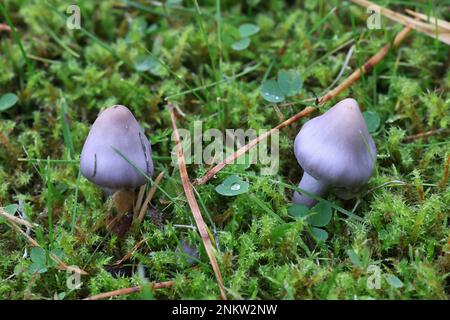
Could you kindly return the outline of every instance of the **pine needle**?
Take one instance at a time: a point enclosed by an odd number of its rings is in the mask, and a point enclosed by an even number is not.
[[[224,301],[227,299],[220,269],[217,262],[213,245],[208,233],[207,227],[204,221],[194,194],[192,186],[190,183],[186,167],[182,145],[181,145],[179,133],[176,124],[176,119],[174,111],[174,106],[169,101],[168,108],[171,117],[175,140],[177,147],[178,164],[180,175],[185,193],[194,218],[199,232],[209,258],[219,286],[221,297]]]

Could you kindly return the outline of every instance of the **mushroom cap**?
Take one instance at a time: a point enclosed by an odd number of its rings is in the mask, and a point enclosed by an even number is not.
[[[316,179],[327,182],[333,186],[352,189],[358,188],[369,180],[373,172],[376,159],[376,147],[357,103],[354,99],[348,98],[338,103],[323,114],[306,122],[296,137],[294,144],[294,151],[298,162],[304,171]]]
[[[153,175],[153,164],[151,156],[151,146],[138,123],[133,115],[127,107],[120,105],[115,105],[103,110],[95,121],[91,128],[83,147],[80,159],[81,174],[93,183],[104,188],[116,189],[131,188],[140,186],[146,183],[146,179],[134,166],[150,177]],[[132,164],[131,164],[115,150],[123,154]]]

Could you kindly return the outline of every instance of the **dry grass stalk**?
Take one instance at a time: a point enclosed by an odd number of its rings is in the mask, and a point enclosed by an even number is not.
[[[17,223],[17,224],[25,226],[31,229],[35,226],[38,226],[35,224],[33,224],[25,220],[15,216],[7,213],[4,209],[5,208],[0,207],[0,216],[10,221]]]
[[[58,264],[58,268],[62,270],[66,270],[72,272],[77,273],[81,275],[87,275],[89,274],[85,271],[77,267],[73,266],[69,266],[64,263],[61,259],[52,253],[50,253],[50,257]],[[33,247],[41,247],[38,242],[20,228],[16,223],[16,222],[9,220],[9,223],[20,233],[24,236]]]
[[[434,17],[423,14],[409,9],[405,9],[406,12],[410,15],[417,19],[418,19],[429,22],[430,24],[435,25],[437,24],[440,27],[446,29],[450,31],[450,23],[444,20],[438,19]]]
[[[0,31],[5,31],[9,32],[11,31],[10,27],[6,24],[4,24],[0,23]]]
[[[413,29],[423,33],[429,36],[437,39],[447,44],[450,44],[450,30],[444,27],[442,27],[438,24],[434,24],[421,21],[391,10],[380,6],[370,1],[364,0],[350,0],[359,5],[367,8],[372,7],[379,8],[380,13],[384,16],[394,21],[402,24]]]
[[[208,233],[207,227],[202,216],[191,185],[189,179],[186,167],[183,150],[180,139],[179,133],[176,124],[176,119],[174,111],[174,107],[169,101],[168,108],[172,123],[177,150],[178,164],[181,178],[186,197],[190,207],[202,240],[204,245],[217,280],[222,300],[227,299],[220,269],[217,262],[213,245]]]
[[[148,194],[140,210],[140,212],[138,218],[138,222],[141,223],[142,223],[143,220],[146,212],[151,201],[156,191],[156,190],[164,175],[164,172],[161,172],[157,177]]]
[[[144,196],[146,188],[146,185],[142,185],[144,186],[141,186],[138,195],[138,197],[135,204],[134,208],[133,217],[135,219],[138,217],[139,211],[142,206],[142,203]]]
[[[139,292],[142,290],[141,287],[137,286],[135,287],[125,288],[112,291],[99,294],[83,299],[84,300],[97,300],[114,297],[115,296],[125,295]],[[167,288],[173,286],[174,282],[172,281],[166,281],[168,282],[152,283],[148,285],[150,285],[152,289],[158,289]]]
[[[133,253],[136,252],[147,239],[143,239],[137,243],[132,249],[131,251],[126,254],[123,258],[114,263],[115,266],[117,266],[130,259]]]

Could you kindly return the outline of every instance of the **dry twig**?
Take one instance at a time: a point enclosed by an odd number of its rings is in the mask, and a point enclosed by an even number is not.
[[[144,218],[145,213],[155,193],[158,186],[164,175],[164,174],[163,170],[157,177],[154,182],[140,210],[140,212],[138,218],[138,222],[141,223]]]
[[[25,226],[31,229],[32,228],[38,225],[34,224],[33,224],[25,220],[15,216],[7,213],[8,212],[5,212],[4,208],[0,207],[0,216],[10,221],[17,223],[17,224]]]
[[[428,131],[419,133],[407,136],[403,139],[406,141],[411,141],[422,138],[428,137],[436,134],[440,134],[444,132],[445,130],[442,128],[438,129],[430,130]]]
[[[207,253],[214,272],[219,286],[221,297],[223,300],[227,300],[221,273],[215,255],[215,251],[208,233],[207,227],[204,221],[194,194],[192,186],[190,183],[186,167],[182,145],[181,145],[179,133],[176,124],[176,119],[174,111],[174,106],[169,102],[168,107],[172,123],[177,150],[178,164],[183,187],[199,232]]]

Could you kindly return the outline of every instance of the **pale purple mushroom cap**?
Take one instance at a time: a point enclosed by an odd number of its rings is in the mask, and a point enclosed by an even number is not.
[[[325,113],[305,123],[296,138],[294,144],[294,151],[298,162],[305,172],[317,180],[339,188],[357,190],[369,180],[373,172],[376,158],[376,148],[357,102],[353,99],[349,98],[341,101],[331,108]]]
[[[103,188],[116,190],[127,188],[134,188],[145,184],[147,180],[133,165],[144,173],[149,176],[153,176],[153,164],[151,156],[151,146],[140,126],[133,115],[127,107],[120,105],[116,105],[103,110],[95,121],[91,128],[82,150],[80,161],[81,174],[93,183]],[[124,156],[129,160],[129,162],[123,157]],[[124,155],[120,155],[116,150]]]

